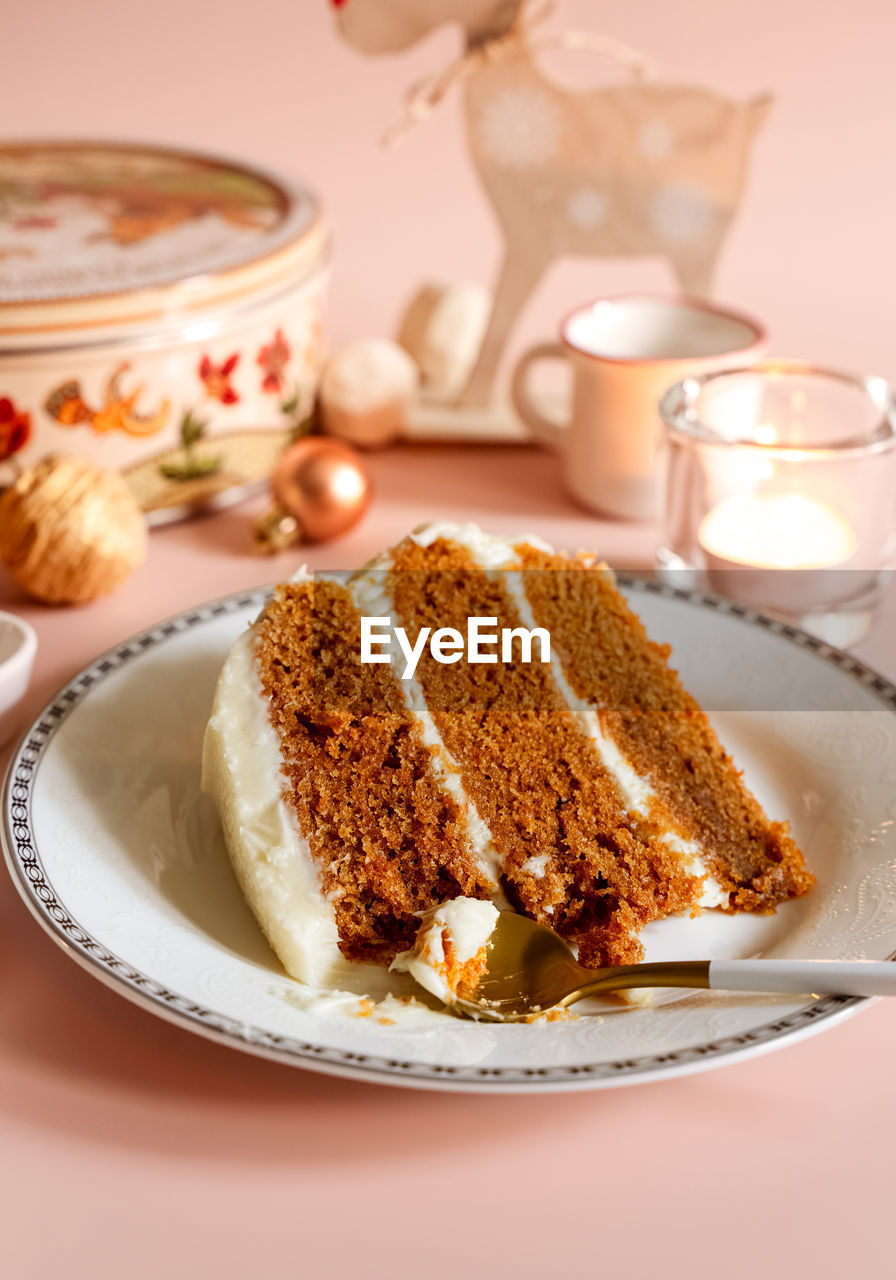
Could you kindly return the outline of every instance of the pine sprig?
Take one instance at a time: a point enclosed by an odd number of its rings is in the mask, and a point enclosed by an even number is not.
[[[223,455],[197,455],[196,448],[203,440],[208,422],[198,417],[191,408],[184,413],[181,423],[181,437],[184,461],[161,463],[159,469],[164,478],[176,481],[185,481],[199,479],[215,474],[220,468],[223,462]]]

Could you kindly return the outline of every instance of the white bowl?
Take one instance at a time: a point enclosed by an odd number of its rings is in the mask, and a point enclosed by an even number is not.
[[[17,712],[18,706],[27,691],[37,650],[37,635],[29,624],[14,614],[0,611],[0,746],[5,745],[15,733],[18,719]]]

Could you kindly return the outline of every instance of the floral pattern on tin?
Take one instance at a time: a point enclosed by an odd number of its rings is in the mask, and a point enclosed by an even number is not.
[[[86,424],[97,434],[119,431],[135,437],[148,437],[162,431],[170,419],[171,405],[169,399],[162,400],[154,411],[142,414],[136,406],[146,387],[141,383],[128,392],[122,385],[123,377],[130,367],[129,362],[123,362],[116,367],[105,385],[103,403],[93,408],[85,397],[79,380],[71,379],[57,386],[48,396],[44,406],[48,414],[61,426],[70,427]]]
[[[203,384],[207,395],[225,405],[232,405],[238,403],[240,398],[231,380],[240,359],[239,352],[232,354],[220,364],[215,364],[208,355],[203,355],[198,366],[198,375]]]
[[[278,327],[271,342],[261,347],[255,361],[263,373],[261,385],[263,392],[271,394],[280,394],[284,388],[285,372],[292,353],[290,345],[282,330]]]
[[[1,397],[0,402],[0,462],[5,461],[24,447],[31,436],[31,418],[29,413],[18,408],[10,397]]]

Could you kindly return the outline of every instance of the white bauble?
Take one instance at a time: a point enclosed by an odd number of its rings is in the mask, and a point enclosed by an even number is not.
[[[319,396],[322,425],[327,433],[344,439],[357,446],[374,448],[386,445],[403,433],[410,407],[416,402],[420,375],[416,364],[399,344],[383,339],[358,339],[333,354],[325,366],[320,385]]]

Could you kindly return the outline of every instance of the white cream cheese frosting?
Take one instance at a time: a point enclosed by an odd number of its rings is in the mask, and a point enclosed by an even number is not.
[[[237,640],[222,669],[204,741],[201,788],[216,802],[233,868],[246,899],[288,973],[306,982],[324,984],[335,980],[347,963],[339,950],[334,909],[323,894],[319,874],[307,841],[283,795],[287,782],[281,771],[280,742],[270,720],[254,658],[255,631],[251,628]]]
[[[499,913],[493,903],[459,896],[423,913],[414,946],[398,955],[390,966],[391,970],[408,972],[421,986],[446,1004],[452,1004],[457,996],[446,975],[447,958],[445,947],[446,934],[449,940],[457,963],[463,965],[474,959],[488,943],[496,925]]]
[[[517,561],[515,546],[525,543],[552,555],[555,549],[535,534],[522,534],[509,538],[487,534],[472,522],[460,525],[445,521],[423,524],[414,529],[410,535],[411,540],[424,547],[430,546],[439,539],[450,541],[468,550],[480,569],[500,569]]]

